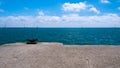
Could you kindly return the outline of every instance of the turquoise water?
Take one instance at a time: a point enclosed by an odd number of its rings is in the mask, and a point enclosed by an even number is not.
[[[22,42],[26,42],[27,39],[36,38],[40,41],[43,42],[60,42],[64,44],[68,44],[72,45],[70,44],[83,45],[120,45],[120,28],[0,28],[0,45],[2,44],[9,43]]]

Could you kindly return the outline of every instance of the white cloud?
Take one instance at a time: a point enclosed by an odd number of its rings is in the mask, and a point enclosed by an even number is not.
[[[110,1],[108,0],[101,0],[101,3],[110,3]]]
[[[94,12],[98,14],[101,12],[94,7],[91,7],[89,10]]]
[[[35,26],[44,27],[120,27],[120,16],[119,16],[116,14],[108,13],[110,14],[107,14],[99,16],[95,15],[96,16],[81,16],[77,14],[71,14],[67,15],[55,16],[44,15],[32,16],[12,16],[0,17],[0,25],[1,23],[0,27],[4,27],[5,23],[7,27],[25,27],[23,26],[28,27],[37,27]]]
[[[4,10],[2,9],[0,9],[0,12],[4,12]]]
[[[68,15],[64,16],[64,19],[67,21],[69,22],[67,23],[72,22],[73,24],[77,23],[79,26],[86,27],[112,27],[119,26],[120,28],[120,17],[118,15],[114,14],[105,14],[107,15],[97,16],[70,16]]]
[[[62,7],[64,11],[69,11],[76,12],[80,12],[82,10],[86,9],[87,5],[83,2],[78,2],[80,3],[64,3]]]
[[[39,11],[38,14],[42,16],[44,15],[44,12],[43,11]]]
[[[88,11],[94,12],[98,14],[100,13],[100,11],[96,9],[93,5],[89,4],[87,4],[84,2],[80,2],[78,3],[64,3],[62,6],[62,10],[66,12],[79,12],[83,10]]]

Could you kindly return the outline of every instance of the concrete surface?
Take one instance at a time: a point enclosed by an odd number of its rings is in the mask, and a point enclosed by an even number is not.
[[[31,44],[28,45],[23,43],[15,43],[13,44],[8,44],[0,46],[0,68],[120,68],[120,46],[95,46],[89,45],[83,46],[71,45],[73,46],[67,45],[63,45],[59,43],[41,43],[33,45]]]

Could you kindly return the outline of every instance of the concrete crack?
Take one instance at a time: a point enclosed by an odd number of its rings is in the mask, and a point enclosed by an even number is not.
[[[86,59],[88,66],[88,68],[91,68],[90,60],[88,59]]]

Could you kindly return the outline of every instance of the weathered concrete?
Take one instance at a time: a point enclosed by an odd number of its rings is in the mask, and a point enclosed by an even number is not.
[[[23,43],[16,43],[14,44],[9,44],[1,46],[0,47],[0,68],[120,68],[120,46],[90,46],[92,45],[86,46],[72,46],[66,45],[68,46],[63,46],[62,44],[58,43],[41,43],[33,45],[31,44],[28,45]]]

